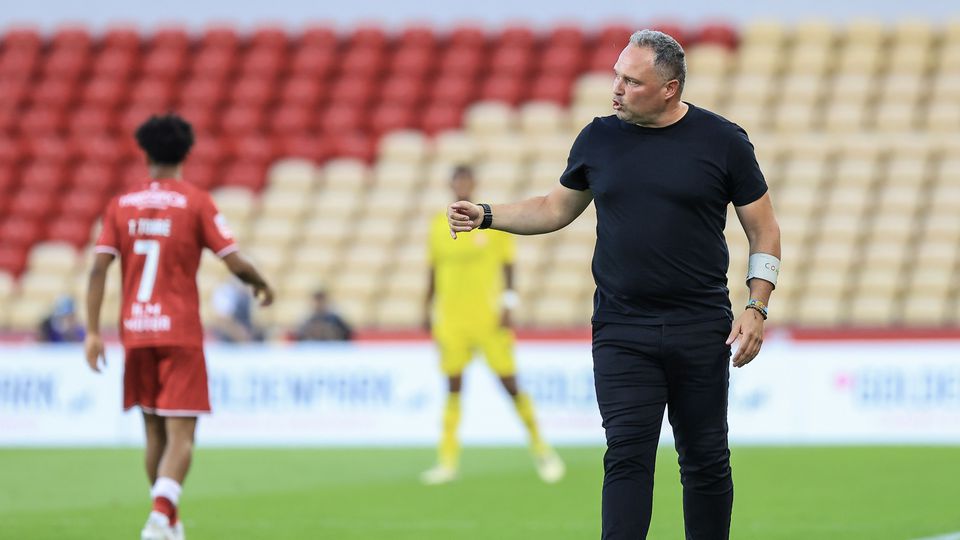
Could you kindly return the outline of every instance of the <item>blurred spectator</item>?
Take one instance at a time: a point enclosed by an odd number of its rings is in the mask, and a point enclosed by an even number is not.
[[[348,341],[352,339],[352,330],[342,317],[330,308],[326,292],[321,289],[313,293],[313,311],[297,330],[294,335],[295,339],[301,341]]]
[[[54,305],[52,312],[42,321],[38,330],[38,339],[43,342],[57,343],[70,342],[82,342],[85,335],[83,327],[76,316],[74,299],[65,296],[59,298]]]
[[[252,312],[253,299],[248,289],[239,280],[231,279],[218,286],[213,295],[212,302],[214,317],[209,326],[210,330],[219,342],[239,343],[263,340],[263,331],[254,324]]]

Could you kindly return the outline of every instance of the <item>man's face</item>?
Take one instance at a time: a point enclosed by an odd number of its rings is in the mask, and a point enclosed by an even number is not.
[[[475,181],[472,175],[466,174],[458,174],[451,179],[451,188],[456,200],[471,200],[475,185]]]
[[[671,94],[654,67],[655,53],[649,48],[629,44],[621,53],[614,67],[615,76],[613,87],[613,108],[617,117],[626,122],[642,125],[653,124],[666,108],[668,98]]]

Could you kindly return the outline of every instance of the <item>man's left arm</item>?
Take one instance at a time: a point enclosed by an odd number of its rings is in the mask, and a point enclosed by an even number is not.
[[[734,367],[742,367],[754,359],[759,352],[763,341],[763,332],[766,310],[772,292],[775,287],[776,275],[779,271],[779,261],[781,253],[780,231],[768,191],[754,202],[734,208],[748,238],[750,255],[765,266],[773,266],[762,261],[769,260],[764,255],[775,258],[777,262],[776,267],[766,269],[761,276],[754,275],[748,282],[752,307],[747,308],[735,319],[727,343],[732,344],[739,339],[739,347],[732,360]]]

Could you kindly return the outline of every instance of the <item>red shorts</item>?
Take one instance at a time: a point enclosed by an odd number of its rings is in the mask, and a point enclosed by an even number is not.
[[[125,411],[137,405],[146,413],[162,416],[195,416],[211,412],[205,359],[202,348],[180,347],[147,347],[143,348],[127,349],[124,370],[124,400],[123,404]]]

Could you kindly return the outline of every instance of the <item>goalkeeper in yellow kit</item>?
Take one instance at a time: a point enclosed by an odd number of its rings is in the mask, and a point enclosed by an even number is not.
[[[543,481],[552,483],[561,479],[565,471],[564,464],[540,435],[531,398],[518,389],[514,356],[511,311],[518,300],[513,288],[512,262],[514,254],[513,240],[509,234],[491,230],[477,231],[457,241],[453,241],[445,213],[439,213],[431,223],[429,241],[430,270],[425,325],[430,328],[439,349],[441,368],[448,379],[448,394],[444,410],[437,465],[423,473],[422,482],[429,484],[447,483],[457,478],[459,465],[460,447],[457,432],[460,419],[460,394],[463,371],[477,351],[481,352],[513,401],[519,416],[527,430],[537,471]],[[470,200],[476,183],[471,168],[459,165],[453,172],[451,186],[455,200]]]

